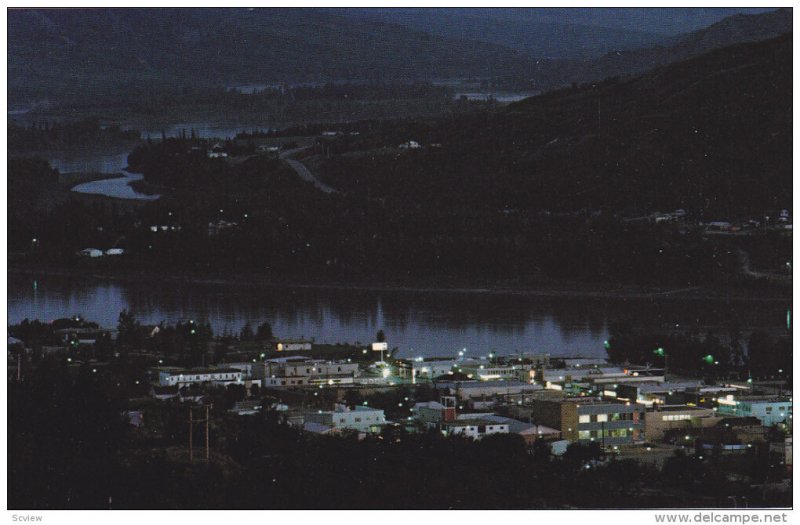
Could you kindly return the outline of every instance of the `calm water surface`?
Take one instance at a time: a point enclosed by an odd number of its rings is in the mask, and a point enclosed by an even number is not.
[[[654,321],[664,326],[720,323],[733,308],[745,323],[779,329],[785,318],[785,306],[778,304],[764,306],[732,305],[717,301],[596,300],[583,298],[539,298],[483,294],[402,292],[292,288],[257,289],[216,285],[182,285],[158,283],[128,283],[46,276],[37,278],[10,273],[8,277],[8,322],[12,324],[27,318],[48,320],[78,314],[108,327],[115,327],[121,309],[130,309],[142,323],[174,322],[182,319],[209,320],[216,334],[238,332],[246,322],[256,325],[264,321],[270,322],[277,336],[314,338],[318,342],[371,342],[379,329],[383,329],[392,347],[397,346],[403,356],[452,355],[465,346],[470,354],[533,352],[560,355],[604,356],[603,342],[608,336],[608,322],[620,319]]]

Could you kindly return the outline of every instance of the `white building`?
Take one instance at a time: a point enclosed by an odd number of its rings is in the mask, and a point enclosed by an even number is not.
[[[194,384],[201,384],[208,383],[216,385],[241,384],[243,381],[243,374],[241,370],[229,368],[223,369],[199,369],[177,370],[163,370],[159,371],[159,384],[162,386],[186,386]]]
[[[458,419],[454,421],[444,422],[441,424],[443,434],[448,436],[453,435],[461,435],[475,439],[480,439],[487,435],[503,433],[509,433],[509,427],[508,423],[497,422],[481,419]]]
[[[514,380],[504,381],[500,380],[480,381],[445,381],[436,383],[437,387],[446,389],[462,401],[475,400],[483,398],[516,396],[527,394],[542,390],[542,386]]]
[[[792,428],[792,398],[788,397],[764,396],[741,396],[727,395],[717,399],[718,407],[717,412],[721,415],[731,415],[743,417],[751,416],[758,418],[765,427],[783,423]]]
[[[104,253],[101,250],[93,248],[87,248],[80,251],[80,255],[91,258],[97,258],[102,257]]]
[[[323,425],[339,430],[352,430],[367,433],[378,433],[386,422],[383,410],[373,408],[365,406],[356,406],[352,409],[346,407],[342,405],[337,405],[336,409],[332,411],[322,411],[306,414],[305,419],[305,423],[315,423]]]

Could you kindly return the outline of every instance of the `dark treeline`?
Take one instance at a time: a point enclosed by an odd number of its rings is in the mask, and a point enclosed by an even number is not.
[[[71,122],[63,122],[44,120],[25,126],[8,122],[8,147],[11,152],[18,152],[77,147],[91,147],[104,146],[128,142],[138,141],[140,137],[139,132],[134,130],[123,130],[117,125],[102,127],[98,119],[92,118]]]
[[[137,429],[128,426],[124,414],[134,387],[123,368],[95,370],[88,366],[68,368],[63,360],[47,359],[22,382],[9,383],[9,470],[9,509],[448,509],[719,507],[730,505],[729,496],[745,496],[753,507],[787,505],[770,492],[751,488],[748,482],[728,480],[721,468],[721,458],[702,461],[681,454],[667,460],[661,471],[630,461],[595,462],[603,455],[598,447],[572,446],[562,458],[551,457],[545,445],[528,450],[519,435],[490,436],[478,442],[443,437],[437,433],[413,435],[389,428],[380,436],[359,441],[354,437],[316,437],[278,423],[273,413],[244,417],[225,414],[224,408],[242,395],[233,389],[215,394],[210,436],[212,462],[188,464],[185,443],[188,438],[187,409],[176,405],[152,403],[145,410],[145,427]],[[771,479],[772,472],[756,447],[741,462],[755,483]]]
[[[131,168],[145,173],[145,182],[159,187],[164,198],[126,211],[116,205],[85,204],[74,196],[49,210],[36,214],[28,203],[42,200],[46,184],[30,184],[39,177],[56,177],[46,164],[12,160],[9,165],[9,182],[17,198],[9,200],[10,250],[30,252],[35,259],[65,266],[75,265],[74,252],[90,246],[106,249],[119,242],[127,250],[125,258],[115,261],[115,267],[141,270],[251,273],[315,281],[323,279],[404,282],[535,284],[555,279],[600,283],[633,283],[664,286],[729,285],[741,282],[738,248],[758,254],[755,261],[766,267],[785,263],[791,255],[791,238],[768,234],[757,238],[705,237],[698,231],[685,232],[673,224],[626,223],[613,212],[584,210],[561,214],[480,206],[447,197],[449,189],[430,181],[430,193],[416,202],[378,198],[355,191],[342,194],[324,194],[298,178],[289,168],[268,154],[233,164],[206,156],[207,142],[189,138],[154,141],[137,149],[128,157]],[[152,225],[176,226],[174,230],[152,232]]]
[[[667,366],[669,371],[703,377],[710,381],[722,379],[792,379],[792,340],[790,334],[772,335],[756,329],[746,338],[735,324],[730,324],[727,329],[720,333],[707,332],[703,334],[682,331],[668,332],[628,321],[612,322],[606,348],[610,361],[615,363],[650,364],[657,366]]]

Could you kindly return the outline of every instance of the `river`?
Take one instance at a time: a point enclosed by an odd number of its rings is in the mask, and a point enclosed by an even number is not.
[[[182,319],[209,320],[215,333],[238,332],[247,321],[254,326],[268,320],[277,336],[313,338],[316,342],[371,342],[379,328],[384,330],[391,347],[399,347],[401,356],[448,356],[466,347],[469,355],[504,354],[527,352],[603,357],[610,322],[616,320],[654,321],[663,326],[717,325],[733,310],[745,324],[778,330],[785,321],[785,306],[778,302],[753,305],[747,302],[733,305],[721,301],[592,299],[577,297],[553,298],[475,293],[378,291],[301,288],[259,288],[218,285],[178,285],[144,281],[135,283],[50,276],[34,277],[10,272],[8,280],[8,323],[13,324],[25,318],[49,320],[78,314],[107,327],[115,327],[120,310],[129,309],[142,323],[174,322]]]

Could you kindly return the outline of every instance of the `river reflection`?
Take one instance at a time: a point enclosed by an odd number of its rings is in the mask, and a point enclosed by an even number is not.
[[[413,356],[453,355],[464,347],[472,355],[484,355],[493,350],[498,353],[536,352],[566,355],[604,356],[603,342],[608,336],[608,322],[623,318],[634,318],[664,326],[693,324],[714,325],[722,322],[730,315],[744,316],[743,323],[778,327],[785,307],[778,304],[754,308],[711,301],[678,302],[666,300],[653,301],[597,300],[582,298],[540,298],[489,294],[400,292],[298,288],[257,289],[216,285],[181,285],[157,283],[123,283],[55,277],[34,278],[9,273],[8,323],[35,318],[47,320],[78,314],[109,327],[115,327],[120,310],[129,309],[144,323],[173,322],[183,319],[209,320],[216,334],[238,332],[247,321],[254,325],[269,320],[277,336],[314,338],[318,342],[371,342],[379,329],[384,329],[391,346],[400,347],[400,355]]]

